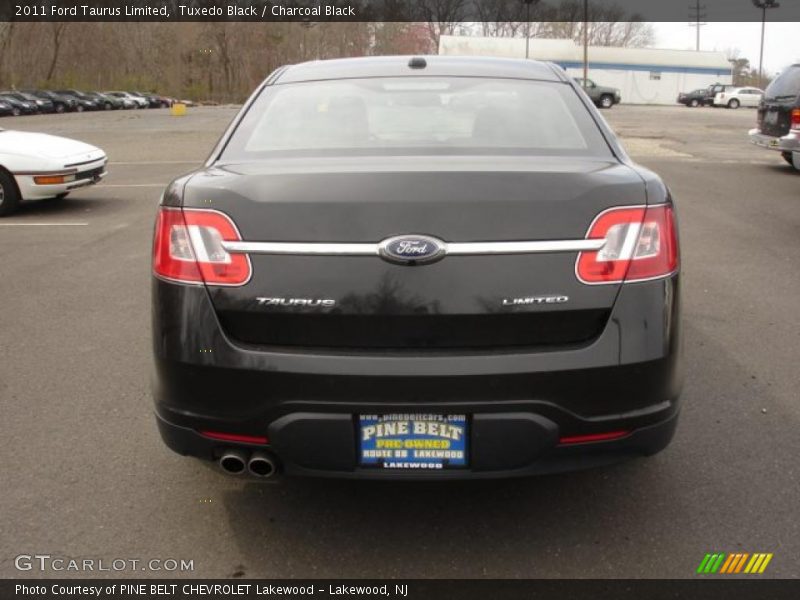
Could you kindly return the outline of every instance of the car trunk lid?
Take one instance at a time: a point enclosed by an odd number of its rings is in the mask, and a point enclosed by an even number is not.
[[[244,241],[325,244],[375,244],[394,236],[406,234],[430,235],[449,243],[582,240],[594,218],[608,207],[646,204],[644,181],[629,167],[609,159],[514,157],[443,157],[429,156],[350,159],[292,159],[221,165],[194,175],[184,191],[184,206],[219,210],[234,219]],[[620,284],[590,286],[580,283],[575,274],[576,251],[521,254],[447,256],[436,262],[411,266],[382,260],[377,254],[366,256],[250,254],[253,272],[250,282],[240,287],[208,286],[211,299],[225,332],[241,343],[263,346],[341,349],[406,350],[555,347],[589,343],[605,327]]]

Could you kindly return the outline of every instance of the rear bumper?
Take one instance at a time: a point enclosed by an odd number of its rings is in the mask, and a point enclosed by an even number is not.
[[[674,435],[678,420],[677,412],[665,420],[635,430],[621,439],[572,445],[558,444],[557,425],[532,412],[490,413],[474,415],[471,421],[470,467],[466,469],[400,471],[358,467],[354,423],[350,415],[322,413],[295,413],[269,426],[270,445],[232,444],[205,437],[193,429],[173,424],[156,415],[160,435],[167,446],[177,453],[216,461],[225,450],[234,446],[247,453],[265,450],[278,457],[279,468],[287,475],[357,479],[398,480],[451,479],[484,479],[531,476],[592,468],[611,464],[638,457],[653,455],[667,447]]]
[[[153,281],[154,300],[155,402],[160,431],[167,445],[178,453],[215,461],[226,447],[237,446],[250,451],[263,446],[222,442],[200,435],[201,430],[268,437],[270,451],[277,456],[287,474],[365,478],[481,478],[526,475],[584,468],[657,452],[669,443],[677,421],[681,383],[679,274],[667,279],[623,286],[605,330],[592,343],[579,347],[545,351],[413,354],[397,353],[312,353],[240,346],[230,340],[218,323],[205,288]],[[428,472],[383,471],[357,467],[354,414],[401,413],[467,414],[471,420],[470,469]],[[561,438],[622,430],[625,436],[611,441],[563,445]]]
[[[781,137],[770,136],[761,133],[759,129],[753,129],[749,131],[749,136],[751,143],[767,149],[783,152],[800,152],[800,131],[792,131],[785,136]]]

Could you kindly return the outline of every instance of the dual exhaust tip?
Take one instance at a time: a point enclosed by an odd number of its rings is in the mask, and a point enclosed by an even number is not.
[[[241,475],[247,472],[253,476],[264,479],[273,477],[278,472],[278,467],[277,460],[271,455],[262,451],[258,451],[250,454],[238,449],[226,449],[223,453],[219,460],[219,464],[223,471],[232,475]]]

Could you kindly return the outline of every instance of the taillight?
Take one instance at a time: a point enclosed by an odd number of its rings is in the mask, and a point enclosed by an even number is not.
[[[252,268],[248,256],[241,254],[230,254],[222,246],[222,241],[240,241],[241,237],[235,225],[227,215],[218,211],[202,209],[186,209],[162,207],[159,212],[155,230],[153,256],[153,267],[155,275],[169,280],[188,283],[205,283],[210,285],[239,286],[246,284],[252,275]]]
[[[678,240],[673,209],[671,205],[664,204],[656,206],[623,207],[606,210],[595,219],[588,232],[587,239],[604,239],[606,243],[600,250],[580,253],[576,263],[576,276],[585,284],[605,284],[641,281],[663,277],[671,274],[678,269],[679,261]]]
[[[791,114],[791,128],[796,130],[800,130],[800,108],[794,108]]]

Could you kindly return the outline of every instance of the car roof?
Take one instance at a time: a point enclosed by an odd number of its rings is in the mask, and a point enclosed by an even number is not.
[[[553,81],[565,81],[549,63],[534,60],[487,57],[419,56],[388,56],[386,57],[368,57],[312,61],[289,66],[279,76],[275,83],[289,83],[306,81],[371,77],[436,76],[511,78]],[[414,58],[423,59],[427,65],[423,68],[411,68],[408,63]]]

